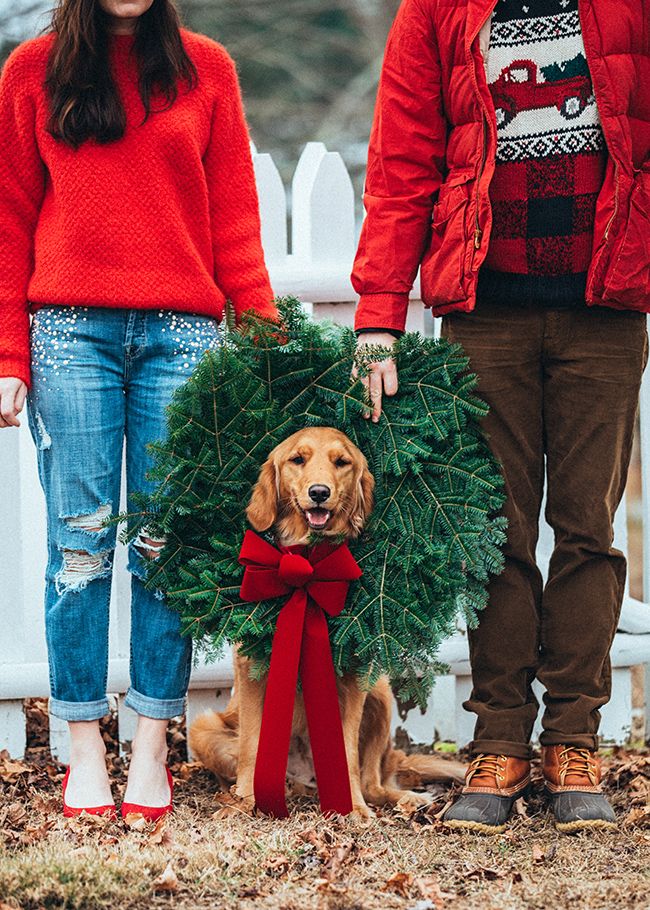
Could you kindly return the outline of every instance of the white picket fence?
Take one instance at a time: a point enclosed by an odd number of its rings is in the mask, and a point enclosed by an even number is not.
[[[319,143],[308,143],[300,159],[291,186],[292,243],[288,252],[287,194],[271,156],[255,153],[255,167],[260,197],[264,248],[276,294],[294,294],[313,307],[313,316],[351,324],[356,300],[349,278],[356,244],[355,204],[353,188],[342,158]],[[37,477],[35,453],[25,420],[20,428],[0,431],[0,458],[3,495],[0,499],[0,747],[19,757],[25,749],[24,698],[47,696],[49,683],[43,622],[43,580],[46,558],[44,501]],[[442,658],[450,665],[450,674],[439,679],[425,714],[412,710],[404,723],[395,718],[417,742],[431,742],[435,737],[464,744],[472,737],[473,716],[462,711],[461,702],[468,695],[470,684],[466,634],[461,630],[443,645]],[[612,700],[604,710],[602,731],[606,738],[622,743],[629,735],[632,718],[631,666],[650,663],[650,605],[627,598],[612,653],[614,666]],[[117,545],[111,605],[110,663],[108,687],[116,699],[121,742],[132,738],[135,716],[122,702],[128,685],[129,583],[124,546]],[[188,720],[207,708],[222,706],[229,696],[233,672],[229,657],[215,664],[198,663],[193,672],[188,703]],[[641,413],[641,444],[643,475],[643,524],[645,593],[650,594],[650,378],[643,383]],[[423,310],[416,285],[410,305],[408,327],[435,335],[435,323]],[[51,717],[50,734],[52,752],[65,761],[67,754],[66,725]],[[616,520],[616,544],[626,551],[626,521],[624,504]],[[549,528],[541,527],[539,558],[545,565],[552,545]]]

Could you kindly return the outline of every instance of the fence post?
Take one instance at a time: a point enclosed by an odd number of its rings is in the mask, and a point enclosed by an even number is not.
[[[267,262],[285,261],[287,254],[287,209],[285,188],[277,168],[271,156],[267,153],[259,154],[254,149],[253,158],[260,210],[262,243],[265,258]]]
[[[117,698],[118,731],[119,751],[121,756],[130,754],[132,742],[135,736],[138,716],[136,712],[125,704],[125,696],[120,694]]]
[[[68,722],[49,713],[49,729],[50,751],[53,758],[65,765],[69,764],[70,756],[70,740],[69,735]]]
[[[350,178],[341,156],[335,152],[328,152],[324,144],[319,142],[308,142],[301,155],[292,181],[292,251],[295,257],[314,263],[335,263],[341,270],[351,265],[355,244],[354,193]]]
[[[643,600],[647,603],[650,598],[650,367],[645,372],[641,383],[639,409],[640,434],[639,438],[641,469],[642,493],[642,547],[643,569]]]
[[[337,152],[328,152],[323,142],[309,142],[304,148],[295,171],[292,184],[292,251],[298,267],[306,265],[313,275],[332,273],[343,274],[347,283],[354,255],[355,237],[354,190],[344,162]],[[331,318],[342,324],[351,324],[354,315],[353,291],[351,285],[345,301],[334,303],[322,297],[313,301],[313,318]]]
[[[0,588],[0,664],[22,663],[25,656],[25,625],[22,546],[21,477],[19,450],[20,446],[20,434],[25,429],[5,428],[0,433],[0,462],[4,476],[3,494],[0,498],[0,552],[2,556],[2,570],[0,574],[4,581]],[[13,757],[23,757],[26,745],[26,726],[22,700],[14,699],[0,702],[0,750],[6,748]],[[27,421],[24,410],[21,421]]]

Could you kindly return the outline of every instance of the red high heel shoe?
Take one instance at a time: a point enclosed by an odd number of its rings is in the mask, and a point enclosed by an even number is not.
[[[63,808],[63,813],[64,817],[73,817],[81,815],[84,812],[90,815],[98,815],[100,816],[107,815],[113,818],[117,818],[117,814],[115,805],[111,804],[101,806],[89,807],[71,807],[66,804],[65,795],[69,779],[70,769],[68,766],[62,784]]]
[[[168,767],[166,767],[166,771],[170,792],[170,801],[168,805],[160,807],[145,806],[133,803],[123,802],[120,810],[122,818],[126,818],[127,815],[133,813],[140,814],[148,821],[155,821],[164,815],[173,811],[173,779]]]

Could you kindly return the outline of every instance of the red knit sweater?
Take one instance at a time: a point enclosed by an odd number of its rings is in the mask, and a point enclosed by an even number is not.
[[[227,297],[238,314],[249,307],[270,315],[276,312],[261,245],[258,201],[248,135],[235,67],[224,47],[207,37],[182,29],[182,40],[198,71],[198,86],[191,90],[179,82],[179,97],[169,110],[153,112],[143,125],[144,110],[137,88],[137,70],[132,36],[110,36],[111,67],[127,114],[127,130],[120,140],[102,145],[89,139],[76,151],[47,133],[48,99],[43,85],[48,54],[55,38],[53,33],[24,42],[8,57],[0,81],[0,375],[30,381],[29,312],[50,304],[142,308],[166,308],[220,317]]]

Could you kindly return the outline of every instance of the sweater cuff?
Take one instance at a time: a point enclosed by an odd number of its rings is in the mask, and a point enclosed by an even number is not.
[[[244,313],[251,312],[256,316],[275,321],[279,321],[279,313],[271,291],[270,297],[263,293],[254,301],[247,300],[243,307],[234,305],[236,322],[239,323]]]
[[[396,338],[400,338],[404,334],[401,330],[383,327],[365,327],[354,330],[357,336],[364,334],[376,332],[383,332],[391,335]]]
[[[29,389],[31,386],[31,374],[30,363],[20,360],[0,359],[0,377],[5,378],[16,378],[24,382]]]
[[[403,333],[405,327],[409,297],[408,293],[370,293],[361,295],[355,314],[355,330],[371,328],[381,326],[383,330],[396,330]]]

